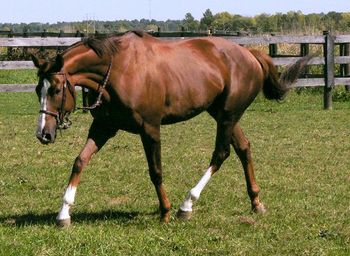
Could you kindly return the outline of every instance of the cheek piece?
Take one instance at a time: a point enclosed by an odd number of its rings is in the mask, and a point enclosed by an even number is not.
[[[66,77],[65,73],[56,73],[54,74],[64,75],[65,77],[65,82],[63,86],[62,95],[62,100],[60,106],[60,108],[56,111],[58,112],[49,111],[45,109],[40,109],[38,113],[42,113],[55,117],[57,125],[57,127],[61,132],[61,129],[66,129],[70,127],[72,123],[69,119],[69,116],[70,112],[64,110],[64,106],[66,101],[67,93],[67,87],[73,98],[74,102],[73,112],[75,110],[76,104],[76,99],[74,89],[67,78]]]

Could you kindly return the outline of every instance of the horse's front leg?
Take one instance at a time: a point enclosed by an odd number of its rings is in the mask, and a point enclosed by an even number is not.
[[[89,162],[93,154],[94,154],[106,143],[108,139],[115,135],[115,131],[106,130],[102,127],[98,125],[94,122],[90,129],[88,138],[86,143],[79,155],[75,160],[72,170],[68,185],[65,192],[63,196],[63,201],[62,206],[56,219],[57,221],[57,225],[61,227],[65,227],[70,225],[71,221],[69,210],[75,199],[76,190],[80,180],[82,172]]]
[[[141,137],[148,163],[150,177],[155,187],[156,191],[159,201],[160,209],[161,221],[168,224],[170,217],[170,203],[166,195],[164,187],[162,181],[162,176],[161,153],[160,130],[160,126],[145,125],[144,129],[141,133]]]

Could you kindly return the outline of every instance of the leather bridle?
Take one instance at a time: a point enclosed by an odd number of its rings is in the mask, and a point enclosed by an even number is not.
[[[64,110],[64,108],[67,96],[67,88],[73,98],[74,104],[73,111],[75,110],[76,102],[75,90],[74,88],[69,81],[66,76],[66,73],[62,72],[58,72],[54,73],[51,73],[51,75],[60,75],[64,76],[65,81],[62,90],[62,98],[60,106],[57,112],[49,111],[44,109],[40,109],[39,112],[40,113],[46,114],[55,117],[57,124],[58,129],[65,129],[71,126],[71,122],[68,118],[68,114],[69,116],[70,112]]]
[[[65,80],[62,91],[62,98],[60,106],[57,112],[50,111],[43,109],[39,109],[39,113],[47,114],[55,118],[57,123],[57,128],[61,130],[61,129],[65,129],[70,127],[72,123],[68,117],[71,112],[63,110],[65,105],[67,96],[67,87],[69,92],[73,98],[74,103],[73,112],[75,111],[76,107],[76,102],[75,87],[71,85],[69,81],[65,72],[61,71],[59,72],[52,73],[49,75],[63,75]],[[102,96],[109,79],[112,67],[112,59],[108,68],[107,73],[104,78],[103,83],[98,85],[98,90],[99,94],[97,97],[96,101],[93,105],[85,107],[78,107],[78,109],[87,110],[89,111],[94,109],[102,104]]]

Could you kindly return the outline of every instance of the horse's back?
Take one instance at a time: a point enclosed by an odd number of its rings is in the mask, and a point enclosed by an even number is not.
[[[125,103],[146,117],[150,116],[164,123],[170,123],[185,120],[209,108],[223,94],[234,96],[230,101],[235,101],[235,94],[243,92],[245,84],[252,75],[251,71],[256,69],[257,62],[247,49],[221,38],[209,37],[170,41],[160,40],[147,35],[129,34],[125,39],[125,51],[117,54],[122,57],[118,62],[123,63],[124,67],[120,67],[120,73],[116,82],[119,96]]]

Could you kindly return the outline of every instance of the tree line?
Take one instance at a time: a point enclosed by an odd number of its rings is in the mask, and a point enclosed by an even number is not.
[[[58,22],[53,24],[47,23],[22,23],[18,24],[4,23],[0,23],[0,30],[22,33],[23,31],[30,32],[38,32],[42,31],[55,32],[62,30],[66,32],[72,32],[79,31],[87,33],[93,33],[97,31],[101,33],[122,32],[129,30],[139,29],[149,31],[177,31],[181,30],[197,32],[198,31],[207,31],[209,30],[226,33],[242,31],[252,34],[273,33],[277,33],[286,34],[290,33],[297,34],[318,34],[325,30],[329,30],[338,33],[350,32],[350,12],[336,12],[320,13],[304,14],[300,11],[292,11],[285,13],[266,14],[264,13],[251,17],[223,12],[213,14],[211,10],[207,9],[200,20],[196,20],[191,13],[187,13],[183,20],[173,20],[159,21],[152,19],[103,21],[87,20],[79,22]]]

